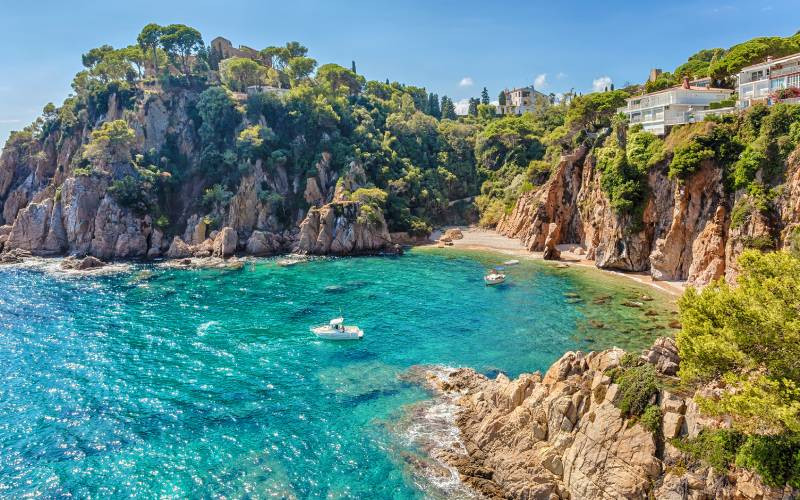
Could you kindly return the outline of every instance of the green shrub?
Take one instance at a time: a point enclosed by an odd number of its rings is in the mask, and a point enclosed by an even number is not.
[[[765,484],[775,487],[781,487],[787,484],[795,488],[800,488],[800,438],[796,435],[789,435],[767,436],[753,435],[749,437],[739,449],[736,458],[736,465],[757,472],[761,477]]]
[[[641,425],[655,435],[660,435],[663,416],[662,412],[659,406],[655,405],[651,405],[646,408],[639,421]]]
[[[715,156],[714,150],[710,149],[696,140],[690,140],[687,144],[679,146],[675,148],[674,155],[669,167],[669,178],[682,180],[686,179],[699,168],[703,161],[713,159]]]
[[[680,450],[686,453],[696,460],[704,462],[720,471],[727,471],[735,463],[737,452],[746,438],[736,430],[724,429],[715,430],[703,429],[696,438],[684,438],[672,440],[672,444]]]
[[[603,147],[597,149],[597,165],[601,175],[601,187],[609,199],[610,204],[616,212],[626,214],[632,213],[643,207],[646,191],[646,179],[642,172],[628,162],[626,152],[619,145],[616,134],[612,134],[606,141]]]
[[[743,432],[754,434],[773,434],[800,433],[800,363],[800,293],[800,260],[786,251],[765,253],[747,249],[738,259],[740,271],[736,288],[722,281],[706,287],[699,293],[690,287],[679,301],[682,329],[676,338],[681,359],[680,376],[686,383],[723,378],[729,390],[715,398],[696,398],[703,412],[731,417],[735,428]]]
[[[642,415],[650,403],[651,399],[658,393],[658,387],[656,375],[654,368],[648,362],[644,364],[623,370],[621,374],[617,378],[619,386],[618,400],[617,407],[627,416],[638,416]]]

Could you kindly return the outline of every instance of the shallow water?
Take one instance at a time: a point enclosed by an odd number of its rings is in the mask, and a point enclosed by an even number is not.
[[[412,404],[427,397],[422,389],[397,377],[415,364],[467,366],[488,374],[544,370],[566,350],[620,347],[639,348],[666,332],[675,308],[661,296],[639,308],[620,305],[655,292],[632,282],[581,269],[558,270],[536,261],[507,268],[510,283],[497,287],[483,286],[483,270],[506,259],[498,254],[417,249],[400,258],[322,259],[284,269],[268,259],[238,271],[192,271],[139,267],[128,273],[102,277],[67,278],[28,269],[0,269],[0,465],[0,498],[37,494],[48,496],[203,496],[309,498],[417,498],[449,495],[447,481],[429,481],[419,470],[419,444],[398,425]],[[341,313],[366,331],[362,341],[337,343],[316,340],[308,329]]]

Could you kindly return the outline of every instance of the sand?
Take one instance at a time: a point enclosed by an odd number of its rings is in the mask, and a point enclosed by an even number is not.
[[[470,227],[458,227],[463,233],[463,239],[453,240],[453,246],[444,248],[453,248],[477,250],[487,250],[505,254],[520,259],[529,259],[542,260],[542,252],[529,252],[519,240],[503,236],[492,230]],[[575,251],[579,249],[578,245],[570,244],[568,245],[558,245],[561,255],[561,261],[553,261],[556,266],[558,262],[565,263],[570,266],[579,266],[593,268],[603,272],[625,277],[642,284],[647,285],[673,296],[679,296],[683,293],[687,286],[685,281],[655,281],[650,274],[642,272],[623,272],[596,268],[594,261],[588,260]],[[438,231],[431,235],[431,239],[436,240],[444,231]]]

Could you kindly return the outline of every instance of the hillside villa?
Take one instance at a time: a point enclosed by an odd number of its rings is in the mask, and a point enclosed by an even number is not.
[[[658,91],[626,99],[627,105],[617,110],[627,116],[630,126],[641,124],[645,130],[658,135],[664,135],[671,126],[703,121],[706,115],[728,112],[733,109],[712,109],[710,104],[726,100],[733,94],[733,90],[709,87],[709,83],[702,81],[698,86],[685,77],[681,85]]]
[[[777,92],[786,89],[800,89],[800,53],[776,59],[769,57],[763,62],[751,65],[742,69],[738,76],[739,108],[746,108],[756,103],[761,102],[772,104],[777,101],[800,102],[800,92],[795,93],[787,98],[777,98]]]
[[[542,98],[549,99],[547,95],[538,91],[532,85],[525,87],[512,89],[512,90],[504,89],[505,100],[505,104],[498,104],[497,109],[497,114],[508,115],[521,115],[527,112],[533,112],[538,105],[537,101]]]

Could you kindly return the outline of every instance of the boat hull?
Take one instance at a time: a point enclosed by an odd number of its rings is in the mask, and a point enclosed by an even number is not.
[[[311,331],[319,338],[329,340],[358,340],[362,338],[364,333],[359,327],[353,326],[347,326],[342,330],[333,329],[326,325],[318,327],[311,328]]]

